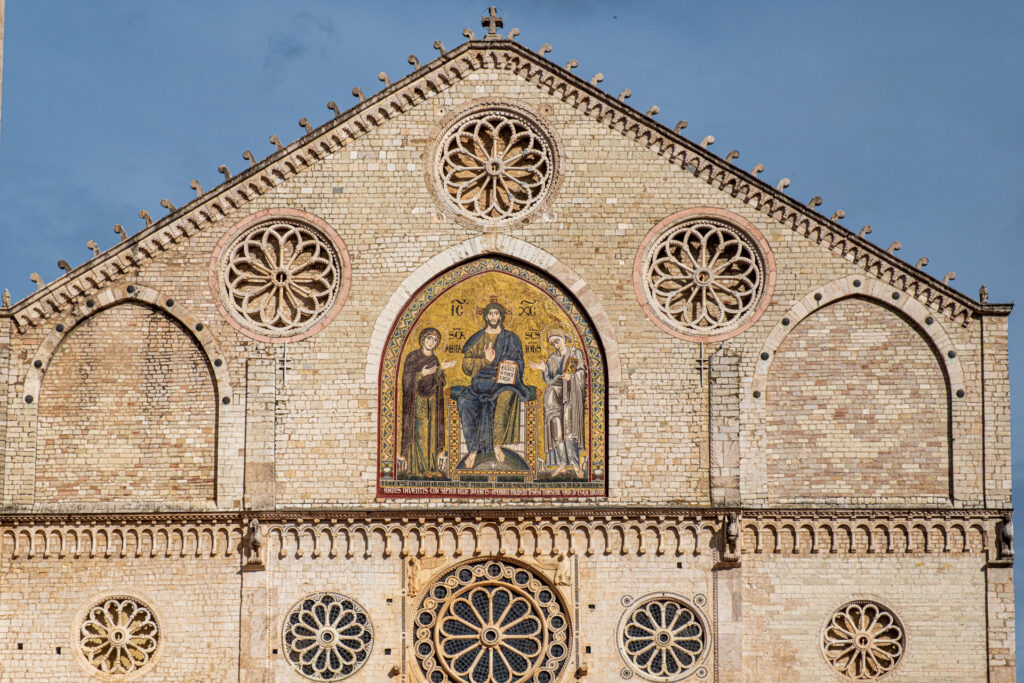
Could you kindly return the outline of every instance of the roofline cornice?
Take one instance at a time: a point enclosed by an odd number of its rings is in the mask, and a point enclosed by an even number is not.
[[[256,196],[263,194],[387,121],[463,79],[462,66],[471,71],[490,66],[512,72],[554,95],[560,91],[563,101],[652,149],[672,163],[765,213],[770,218],[788,226],[867,270],[966,326],[975,318],[984,315],[1009,315],[1013,304],[982,304],[897,257],[649,117],[546,58],[511,40],[470,40],[440,56],[216,186],[138,232],[0,312],[0,317],[12,317],[19,330],[47,319],[72,306],[76,300],[139,268],[142,262],[212,224],[239,211]],[[508,55],[524,60],[537,71],[515,64]]]

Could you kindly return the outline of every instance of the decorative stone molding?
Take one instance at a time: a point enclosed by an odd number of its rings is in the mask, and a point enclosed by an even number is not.
[[[166,641],[159,625],[160,621],[151,600],[145,600],[132,593],[98,595],[89,600],[73,620],[71,637],[75,658],[83,669],[89,672],[91,679],[118,681],[136,680],[148,674],[156,664]]]
[[[326,522],[268,524],[269,550],[280,559],[310,557],[315,559],[359,556],[368,557],[380,553],[385,557],[430,556],[449,555],[455,558],[495,554],[519,557],[528,556],[615,554],[698,555],[705,552],[718,530],[717,519],[657,521],[650,519],[623,519],[603,521],[524,519],[476,520],[466,519],[423,520],[422,523],[390,523],[384,522],[345,524]]]
[[[206,522],[201,519],[170,521],[137,521],[112,519],[97,523],[84,518],[76,522],[65,522],[66,516],[62,516],[58,522],[50,524],[43,522],[14,522],[9,518],[0,520],[0,541],[2,556],[15,560],[89,559],[100,558],[145,558],[178,559],[186,557],[210,559],[233,557],[243,538],[244,524],[235,521]]]
[[[374,633],[370,619],[362,605],[347,596],[337,593],[319,593],[306,596],[294,605],[284,618],[282,640],[285,657],[290,666],[303,677],[317,681],[339,681],[354,675],[368,660],[374,644]]]
[[[908,296],[904,296],[895,287],[876,279],[854,275],[835,280],[807,294],[790,308],[768,336],[759,354],[760,359],[756,365],[751,384],[752,391],[764,397],[771,366],[776,352],[782,345],[786,337],[802,321],[829,304],[845,298],[858,297],[872,301],[888,309],[896,311],[913,322],[916,330],[928,339],[937,353],[937,360],[945,369],[948,378],[950,395],[961,399],[966,391],[963,368],[953,343],[948,334],[921,302]],[[764,398],[754,405],[763,410]]]
[[[345,302],[351,283],[351,267],[346,247],[338,234],[322,219],[303,211],[283,207],[260,211],[245,218],[225,233],[214,248],[209,269],[209,283],[218,309],[230,325],[247,336],[268,343],[296,342],[317,333],[332,322]]]
[[[224,399],[232,400],[232,388],[227,362],[208,327],[193,313],[182,304],[171,297],[143,285],[128,283],[120,283],[90,298],[79,302],[61,319],[53,327],[42,341],[30,360],[23,389],[23,399],[29,404],[38,398],[42,380],[51,359],[60,343],[83,321],[101,311],[123,303],[134,303],[148,306],[161,312],[176,320],[202,349],[216,384],[218,410]]]
[[[758,320],[770,303],[776,276],[774,257],[767,241],[752,223],[729,211],[707,207],[698,207],[677,212],[660,221],[643,239],[634,261],[633,279],[636,296],[646,315],[663,330],[680,339],[709,342],[720,341],[742,333]],[[681,296],[684,302],[681,306],[678,301]]]
[[[695,674],[702,678],[707,676],[707,669],[700,665],[712,649],[711,629],[707,618],[697,605],[697,601],[672,593],[661,592],[644,595],[635,599],[626,595],[622,601],[627,608],[620,619],[617,630],[617,643],[619,654],[626,666],[624,671],[641,679],[658,683],[675,683]],[[706,603],[706,599],[702,596],[701,602]]]
[[[780,555],[859,554],[863,555],[971,553],[995,557],[996,517],[955,516],[908,513],[902,515],[870,516],[857,514],[845,517],[832,514],[822,519],[820,515],[765,516],[754,518],[747,516],[741,521],[740,552],[746,555]]]
[[[418,558],[428,570],[434,557],[466,558],[487,555],[533,558],[646,555],[673,557],[710,554],[720,560],[730,515],[736,515],[739,533],[730,552],[740,557],[766,554],[800,556],[830,553],[874,555],[973,553],[997,560],[997,538],[1005,510],[886,509],[869,510],[664,509],[648,511],[615,508],[567,509],[536,508],[513,515],[501,510],[442,512],[434,510],[403,510],[400,516],[388,511],[331,510],[284,513],[169,513],[160,515],[128,514],[112,515],[14,514],[0,515],[0,557],[21,561],[108,558],[221,558],[237,556],[253,519],[259,519],[265,561],[304,558],[317,559],[385,557]]]
[[[893,610],[874,597],[865,597],[851,600],[837,607],[827,618],[821,630],[821,653],[826,662],[840,680],[880,680],[894,673],[904,660],[908,645],[908,636],[903,623]]]
[[[39,324],[75,304],[76,300],[136,271],[140,264],[240,210],[251,201],[402,113],[452,86],[474,71],[487,67],[510,71],[590,117],[636,141],[710,185],[728,193],[860,267],[966,326],[979,314],[1008,315],[1010,305],[981,304],[892,255],[717,156],[554,63],[512,41],[470,41],[448,52],[327,122],[159,220],[0,313],[12,316],[19,330]]]
[[[439,274],[463,261],[486,254],[497,254],[509,256],[534,266],[559,283],[574,295],[575,299],[583,308],[599,335],[603,348],[609,383],[613,385],[621,381],[621,361],[613,326],[602,306],[588,284],[578,275],[552,255],[531,244],[502,234],[488,233],[467,240],[435,255],[415,270],[401,283],[382,310],[375,323],[368,350],[364,377],[366,382],[376,384],[379,378],[380,362],[391,330],[406,304],[420,288]]]
[[[561,153],[554,133],[538,114],[512,100],[493,98],[477,101],[444,117],[429,137],[424,167],[428,189],[438,203],[460,223],[469,227],[506,227],[523,223],[550,205],[561,183]]]

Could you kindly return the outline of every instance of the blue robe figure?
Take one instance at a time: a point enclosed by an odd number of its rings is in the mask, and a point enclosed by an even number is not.
[[[515,454],[506,461],[506,453],[500,446],[519,442],[519,429],[520,401],[532,398],[535,392],[523,384],[524,358],[522,343],[516,334],[502,328],[506,310],[499,304],[491,303],[486,306],[483,313],[486,326],[472,335],[463,347],[463,371],[472,378],[470,385],[461,391],[457,398],[457,405],[468,454],[459,468],[474,469],[479,455],[493,454],[496,460],[494,469],[528,469],[525,462]],[[498,383],[499,365],[504,361],[514,362],[516,369],[513,383]]]

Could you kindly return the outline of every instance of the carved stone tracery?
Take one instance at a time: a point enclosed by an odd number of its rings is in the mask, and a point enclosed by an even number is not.
[[[473,223],[505,224],[527,218],[546,202],[557,185],[558,153],[553,134],[534,116],[518,105],[497,101],[485,101],[441,122],[440,131],[431,148],[433,163],[427,170],[434,176],[427,180],[436,197],[457,216]]]
[[[709,650],[711,643],[706,619],[701,612],[682,597],[670,594],[653,594],[632,602],[620,621],[619,630],[620,654],[632,672],[646,680],[666,683],[683,680],[695,672]]]
[[[146,668],[153,661],[162,636],[151,608],[139,599],[128,596],[111,596],[92,606],[88,611],[79,628],[79,648],[87,663],[103,674],[114,675],[133,674]]]
[[[718,341],[742,332],[763,313],[774,286],[774,262],[767,242],[754,226],[740,217],[718,209],[706,207],[680,211],[659,222],[642,242],[634,263],[634,284],[638,299],[648,316],[660,327],[674,336],[691,341]]]
[[[269,335],[289,335],[312,324],[325,315],[340,288],[342,277],[339,259],[329,241],[312,228],[296,222],[277,221],[253,227],[238,237],[227,252],[222,294],[229,310],[243,324]]]
[[[368,660],[374,641],[373,629],[368,615],[360,604],[346,596],[335,593],[320,593],[307,596],[294,605],[285,618],[282,637],[285,655],[290,665],[304,677],[318,681],[337,681],[347,678],[357,672]]]
[[[738,232],[730,226],[710,221],[702,221],[681,226],[663,236],[653,246],[648,257],[647,294],[663,316],[674,321],[683,330],[699,334],[720,331],[737,324],[757,303],[762,284],[761,266],[757,255]]]
[[[893,672],[900,662],[906,649],[906,635],[902,624],[892,610],[873,600],[856,600],[844,605],[832,614],[822,634],[822,652],[830,666],[840,675],[855,680],[877,680]]]
[[[415,652],[419,669],[429,683],[553,683],[567,665],[571,642],[569,614],[557,591],[541,576],[525,566],[498,559],[481,559],[457,565],[432,582],[425,592],[415,617]]]

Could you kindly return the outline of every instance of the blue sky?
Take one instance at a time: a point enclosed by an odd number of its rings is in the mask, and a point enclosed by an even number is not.
[[[717,154],[740,149],[739,166],[765,165],[765,180],[792,179],[788,194],[802,200],[823,196],[822,214],[845,209],[847,227],[873,226],[872,240],[884,247],[899,239],[905,261],[928,256],[930,274],[957,273],[955,286],[974,297],[985,282],[995,303],[1022,299],[1018,264],[1024,252],[1024,193],[1019,189],[1024,163],[1024,68],[1019,46],[1024,30],[1024,2],[880,2],[573,2],[504,2],[499,10],[529,48],[552,43],[551,59],[562,64],[575,57],[583,77],[602,71],[607,92],[632,89],[631,104],[642,111],[656,103],[664,124],[686,119],[691,140],[714,134]],[[187,184],[195,177],[207,188],[220,182],[219,163],[241,171],[246,148],[260,158],[274,150],[267,137],[275,133],[287,144],[302,132],[296,121],[305,115],[315,126],[329,118],[328,99],[347,109],[354,85],[370,94],[380,89],[379,70],[396,79],[408,72],[410,52],[426,63],[436,55],[433,40],[456,46],[466,26],[479,33],[486,2],[355,2],[242,0],[154,2],[131,0],[7,0],[0,153],[0,283],[17,300],[35,289],[28,276],[37,270],[47,282],[57,277],[60,257],[77,266],[91,255],[85,245],[92,238],[104,249],[118,240],[110,226],[122,222],[131,234],[142,227],[139,208],[162,217],[161,197],[181,206],[194,194]],[[1014,405],[1021,401],[1023,350],[1019,310],[1011,319],[1011,371]],[[1015,491],[1024,483],[1021,448],[1015,448]],[[1024,420],[1018,410],[1012,423],[1018,442],[1024,437]]]

